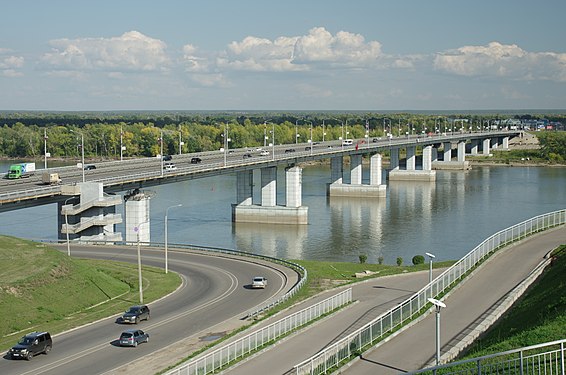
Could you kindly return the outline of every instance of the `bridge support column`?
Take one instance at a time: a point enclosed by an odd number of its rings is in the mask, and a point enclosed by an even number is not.
[[[236,198],[236,204],[246,206],[252,205],[253,199],[253,170],[238,172],[236,176],[237,180],[237,184],[236,189],[237,189]]]
[[[406,170],[409,171],[414,171],[416,168],[416,160],[415,162],[416,156],[416,147],[414,146],[408,146],[406,149]]]
[[[478,152],[479,144],[478,140],[475,139],[471,141],[471,143],[470,154],[474,156],[478,155]]]
[[[465,160],[466,142],[461,140],[457,145],[457,160],[453,161],[451,159],[451,149],[447,156],[446,149],[444,154],[446,159],[443,161],[437,161],[432,163],[433,169],[438,170],[465,170],[470,169],[469,162]],[[445,143],[444,147],[446,148],[448,143]]]
[[[432,170],[432,145],[422,147],[423,148],[422,169],[417,170],[415,165],[416,153],[416,147],[407,147],[407,170],[402,170],[399,169],[390,171],[389,176],[389,180],[422,181],[435,181],[436,177],[436,172]]]
[[[462,163],[465,162],[465,145],[466,145],[465,141],[463,142],[458,142],[457,149],[457,161]]]
[[[286,206],[277,205],[276,198],[277,194],[277,167],[261,168],[261,205],[247,204],[232,204],[232,222],[247,223],[288,224],[308,224],[308,207],[302,205],[302,168],[294,166],[286,169]],[[250,195],[244,194],[238,199],[243,198],[246,203],[252,201],[253,185],[253,175],[252,171],[240,172],[246,175],[241,177],[242,181],[242,190],[246,190]]]
[[[488,137],[487,139],[484,139],[482,145],[483,145],[482,150],[482,154],[485,156],[489,156],[490,152],[490,147],[491,141]]]
[[[451,160],[452,146],[451,142],[444,142],[443,145],[444,149],[443,160],[445,162],[450,162]]]
[[[351,155],[351,184],[337,183],[331,183],[328,187],[328,196],[335,197],[379,198],[386,196],[386,185],[381,185],[382,162],[381,164],[381,154],[376,154],[370,158],[370,179],[369,184],[362,184],[362,155]]]
[[[399,150],[398,148],[394,148],[390,150],[390,170],[398,170],[399,168],[399,159],[400,161],[399,154]]]
[[[503,137],[502,140],[502,147],[504,150],[508,150],[509,148],[509,137]]]

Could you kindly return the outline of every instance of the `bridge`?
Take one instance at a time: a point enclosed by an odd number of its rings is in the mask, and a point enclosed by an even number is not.
[[[60,238],[65,235],[75,239],[111,241],[121,240],[121,235],[113,233],[113,225],[122,221],[121,215],[116,213],[116,205],[122,204],[122,197],[115,193],[126,192],[126,241],[149,241],[149,228],[142,228],[142,224],[149,223],[149,198],[141,189],[153,186],[225,174],[235,174],[237,179],[236,200],[232,206],[233,221],[294,224],[308,224],[308,207],[302,205],[302,169],[300,164],[330,159],[331,173],[327,191],[329,196],[344,196],[374,198],[384,198],[387,186],[383,184],[381,154],[387,152],[391,158],[387,176],[391,180],[414,180],[435,181],[435,169],[468,169],[467,155],[489,155],[493,148],[507,149],[510,138],[520,135],[520,131],[492,131],[472,133],[434,134],[427,136],[416,136],[356,139],[351,142],[334,141],[277,145],[261,148],[227,149],[174,156],[172,161],[165,161],[160,157],[96,163],[96,169],[68,167],[47,169],[52,173],[59,173],[64,184],[46,187],[41,181],[41,169],[33,176],[16,180],[0,179],[0,212],[53,203],[58,203]],[[277,205],[277,167],[285,167],[285,205]],[[369,155],[370,178],[367,184],[362,183],[362,155]],[[349,183],[344,182],[344,157],[349,157]],[[260,197],[254,196],[254,173],[261,186]],[[422,162],[417,166],[417,148],[421,148]],[[400,160],[403,150],[406,161],[402,167]],[[451,160],[455,149],[457,159]],[[442,150],[442,158],[437,157]]]

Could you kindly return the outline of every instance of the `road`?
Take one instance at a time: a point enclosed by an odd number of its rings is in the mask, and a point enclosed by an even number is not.
[[[428,282],[428,273],[419,272],[376,279],[353,286],[353,296],[358,302],[334,315],[282,341],[276,345],[241,363],[229,371],[230,375],[258,373],[268,374],[292,374],[292,367],[301,362],[341,337],[353,331],[413,294]],[[549,251],[566,242],[566,231],[562,226],[560,229],[544,233],[530,238],[498,254],[476,271],[474,275],[444,301],[448,307],[442,311],[442,337],[441,344],[443,353],[454,346],[490,313],[493,307],[531,272]],[[396,374],[421,368],[435,357],[435,314],[429,314],[426,318],[374,350],[363,354],[363,359],[355,361],[341,369],[342,374]]]
[[[212,256],[169,249],[169,269],[180,274],[183,280],[182,286],[173,294],[159,301],[149,304],[151,311],[151,320],[139,323],[138,327],[150,333],[150,341],[135,348],[124,348],[117,346],[115,341],[122,331],[132,327],[116,324],[117,314],[87,326],[54,336],[53,350],[47,355],[40,355],[29,361],[2,359],[0,363],[0,373],[4,375],[23,374],[90,374],[115,373],[119,367],[138,361],[143,357],[150,358],[156,351],[173,347],[168,356],[154,356],[157,362],[149,364],[157,369],[145,373],[154,373],[189,354],[184,348],[184,341],[190,341],[193,349],[195,339],[201,346],[210,342],[202,336],[222,337],[228,331],[246,323],[240,318],[248,311],[269,298],[284,293],[297,281],[296,273],[283,267],[260,261],[247,262],[241,258]],[[73,256],[137,262],[136,247],[103,248],[73,245]],[[156,249],[142,249],[142,264],[163,267],[163,253]],[[270,281],[266,290],[253,290],[248,287],[253,275],[266,275]],[[211,328],[223,322],[229,323],[223,332],[211,332]]]

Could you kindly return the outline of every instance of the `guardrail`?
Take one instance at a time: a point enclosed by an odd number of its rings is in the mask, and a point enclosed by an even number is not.
[[[165,373],[168,375],[204,375],[213,373],[228,366],[232,363],[249,355],[257,351],[281,337],[318,318],[352,301],[352,289],[349,288],[324,300],[277,321],[252,333],[240,338],[235,341],[228,344]]]
[[[389,310],[364,326],[321,351],[310,358],[294,366],[296,375],[309,374],[324,374],[328,371],[336,368],[350,359],[354,353],[362,351],[390,333],[400,328],[407,322],[411,320],[430,304],[427,299],[439,297],[462,278],[465,274],[485,259],[495,251],[515,241],[520,240],[535,233],[566,223],[566,210],[559,210],[529,219],[500,231],[489,237],[477,246],[466,255],[419,291],[399,305]]]
[[[566,372],[565,358],[566,354],[566,339],[541,344],[469,359],[407,373],[408,374],[445,374],[449,375],[480,374],[531,374],[564,375]]]

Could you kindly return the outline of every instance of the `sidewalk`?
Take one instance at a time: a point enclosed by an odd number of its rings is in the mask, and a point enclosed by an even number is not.
[[[354,298],[358,302],[302,331],[261,352],[224,372],[237,375],[254,373],[277,374],[291,374],[293,366],[319,351],[337,339],[363,325],[416,292],[428,281],[428,272],[419,272],[369,280],[353,287]],[[443,353],[459,345],[460,341],[491,315],[494,306],[527,277],[549,251],[566,242],[566,232],[563,227],[556,230],[532,237],[497,254],[445,300],[447,307],[441,312],[441,344]],[[340,369],[339,373],[354,374],[393,374],[418,369],[435,359],[435,314],[429,314],[425,319],[369,352],[364,353],[363,357]]]

